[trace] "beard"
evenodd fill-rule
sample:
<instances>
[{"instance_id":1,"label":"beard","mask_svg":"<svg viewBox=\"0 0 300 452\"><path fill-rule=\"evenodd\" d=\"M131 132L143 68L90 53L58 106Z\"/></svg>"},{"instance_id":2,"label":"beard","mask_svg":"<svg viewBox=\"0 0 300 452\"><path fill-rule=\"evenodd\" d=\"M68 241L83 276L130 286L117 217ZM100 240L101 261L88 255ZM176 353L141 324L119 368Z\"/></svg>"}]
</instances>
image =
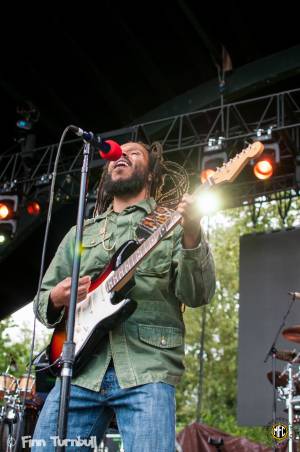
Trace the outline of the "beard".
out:
<instances>
[{"instance_id":1,"label":"beard","mask_svg":"<svg viewBox=\"0 0 300 452\"><path fill-rule=\"evenodd\" d=\"M143 189L147 185L148 175L149 173L146 169L136 168L130 177L126 179L112 180L112 175L108 173L104 181L103 189L106 193L112 197L117 196L117 197L132 196L138 195Z\"/></svg>"}]
</instances>

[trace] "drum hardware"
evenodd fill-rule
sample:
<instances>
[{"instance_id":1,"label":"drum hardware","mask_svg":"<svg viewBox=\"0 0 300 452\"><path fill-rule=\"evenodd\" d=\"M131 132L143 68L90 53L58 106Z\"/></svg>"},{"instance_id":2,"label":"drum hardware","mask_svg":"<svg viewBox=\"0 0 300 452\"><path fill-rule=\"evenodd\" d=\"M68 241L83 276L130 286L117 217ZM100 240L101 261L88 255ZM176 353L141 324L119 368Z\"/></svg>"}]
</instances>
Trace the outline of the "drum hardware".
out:
<instances>
[{"instance_id":1,"label":"drum hardware","mask_svg":"<svg viewBox=\"0 0 300 452\"><path fill-rule=\"evenodd\" d=\"M0 412L0 426L3 434L1 451L11 451L19 450L18 445L22 434L26 425L26 413L29 411L37 413L38 409L38 406L35 402L35 377L32 375L23 375L18 379L7 373L0 374L0 397L4 402ZM27 415L32 418L32 413ZM35 418L38 416L35 413Z\"/></svg>"},{"instance_id":2,"label":"drum hardware","mask_svg":"<svg viewBox=\"0 0 300 452\"><path fill-rule=\"evenodd\" d=\"M274 426L276 424L277 412L277 400L276 377L276 355L278 352L276 348L276 344L279 336L286 323L287 317L288 317L295 302L294 292L288 292L292 295L292 299L290 302L279 326L275 334L273 341L270 346L264 360L265 364L271 356L272 362L272 378L273 392L272 415L272 421Z\"/></svg>"},{"instance_id":3,"label":"drum hardware","mask_svg":"<svg viewBox=\"0 0 300 452\"><path fill-rule=\"evenodd\" d=\"M300 343L300 325L296 325L289 327L284 330L283 330L282 334L283 336L286 340L298 343Z\"/></svg>"},{"instance_id":4,"label":"drum hardware","mask_svg":"<svg viewBox=\"0 0 300 452\"><path fill-rule=\"evenodd\" d=\"M282 360L287 362L291 362L296 363L294 364L300 363L300 353L297 353L297 351L295 349L291 351L289 350L276 350L275 355L277 359Z\"/></svg>"},{"instance_id":5,"label":"drum hardware","mask_svg":"<svg viewBox=\"0 0 300 452\"><path fill-rule=\"evenodd\" d=\"M288 382L288 376L283 372L275 371L275 387L277 388L286 386ZM271 384L273 384L273 372L271 371L267 373L267 377Z\"/></svg>"},{"instance_id":6,"label":"drum hardware","mask_svg":"<svg viewBox=\"0 0 300 452\"><path fill-rule=\"evenodd\" d=\"M286 401L286 407L288 411L288 424L289 430L288 437L289 435L288 444L288 450L289 452L293 452L293 427L294 409L293 405L294 387L294 383L292 371L292 365L288 364L287 368L288 372L288 393Z\"/></svg>"},{"instance_id":7,"label":"drum hardware","mask_svg":"<svg viewBox=\"0 0 300 452\"><path fill-rule=\"evenodd\" d=\"M5 417L5 406L3 405L1 406L0 415L0 423L3 422L3 421Z\"/></svg>"},{"instance_id":8,"label":"drum hardware","mask_svg":"<svg viewBox=\"0 0 300 452\"><path fill-rule=\"evenodd\" d=\"M17 385L17 379L11 375L7 373L3 373L1 374L0 375L0 398L4 398L5 395L8 394L15 392Z\"/></svg>"},{"instance_id":9,"label":"drum hardware","mask_svg":"<svg viewBox=\"0 0 300 452\"><path fill-rule=\"evenodd\" d=\"M288 415L288 421L290 434L293 435L294 431L294 440L300 440L300 371L296 372L297 373L293 372L293 368L295 364L289 362L286 367L282 372L276 371L275 374L275 385L277 392L277 400L286 402L286 409L284 410ZM273 372L271 371L266 375L270 383L273 385ZM297 430L294 425L298 425L299 427Z\"/></svg>"},{"instance_id":10,"label":"drum hardware","mask_svg":"<svg viewBox=\"0 0 300 452\"><path fill-rule=\"evenodd\" d=\"M298 420L300 417L300 404L298 405L294 405L294 423L295 421L296 417ZM282 410L286 413L289 411L286 409Z\"/></svg>"},{"instance_id":11,"label":"drum hardware","mask_svg":"<svg viewBox=\"0 0 300 452\"><path fill-rule=\"evenodd\" d=\"M9 394L4 397L5 403L3 407L3 415L1 420L3 424L8 425L8 433L6 439L6 450L11 452L15 450L16 442L16 437L15 433L18 421L19 421L20 405L18 398L15 394Z\"/></svg>"},{"instance_id":12,"label":"drum hardware","mask_svg":"<svg viewBox=\"0 0 300 452\"><path fill-rule=\"evenodd\" d=\"M276 423L277 401L278 393L281 400L286 400L286 405L288 412L289 435L288 442L288 452L293 452L293 429L292 429L294 421L294 404L299 403L300 401L295 393L295 391L300 389L298 376L294 377L292 369L294 364L299 364L300 360L300 355L299 353L295 355L296 351L288 351L284 350L280 351L276 349L276 343L280 333L286 339L293 342L300 343L300 326L298 325L283 329L285 325L286 320L290 313L296 298L295 292L289 292L292 298L277 330L273 341L268 351L264 360L265 364L271 356L272 360L272 371L267 374L268 379L272 383L273 389L272 420L274 426ZM283 360L288 362L287 369L280 373L276 373L276 358ZM286 377L289 380L286 382ZM279 386L281 389L278 391Z\"/></svg>"},{"instance_id":13,"label":"drum hardware","mask_svg":"<svg viewBox=\"0 0 300 452\"><path fill-rule=\"evenodd\" d=\"M34 397L35 393L35 377L31 375L29 376L26 374L19 378L17 385L17 391L21 399L26 398L24 399L30 400Z\"/></svg>"},{"instance_id":14,"label":"drum hardware","mask_svg":"<svg viewBox=\"0 0 300 452\"><path fill-rule=\"evenodd\" d=\"M289 429L288 438L288 452L293 452L293 440L300 441L300 435L299 429L300 421L300 371L293 373L293 369L296 364L300 365L300 353L297 353L296 350L276 350L273 342L272 355L272 371L267 373L267 377L273 385L273 391L277 390L278 400L286 402L286 411L288 414L288 425ZM291 327L286 328L282 331L282 335L286 340L298 343L300 343L300 325L296 325ZM288 363L285 369L281 372L275 371L275 359L277 358ZM276 413L275 396L273 398L273 418ZM288 312L289 312L292 305L291 302ZM283 325L284 325L286 316L285 315ZM277 340L278 332L276 338Z\"/></svg>"}]
</instances>

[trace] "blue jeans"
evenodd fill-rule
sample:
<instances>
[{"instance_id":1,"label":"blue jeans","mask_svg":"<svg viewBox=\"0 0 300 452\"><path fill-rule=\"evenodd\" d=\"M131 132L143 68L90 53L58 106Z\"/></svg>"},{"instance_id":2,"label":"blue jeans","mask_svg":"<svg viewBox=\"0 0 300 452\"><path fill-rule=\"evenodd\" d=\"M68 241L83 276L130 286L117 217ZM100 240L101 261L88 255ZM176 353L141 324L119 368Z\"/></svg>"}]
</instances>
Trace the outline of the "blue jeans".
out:
<instances>
[{"instance_id":1,"label":"blue jeans","mask_svg":"<svg viewBox=\"0 0 300 452\"><path fill-rule=\"evenodd\" d=\"M99 392L92 391L75 385L71 385L71 393L69 409L67 440L78 439L87 441L80 446L78 442L74 444L70 442L65 443L67 452L94 450L95 436L99 444L115 411L119 432L122 438L125 452L175 452L175 390L173 386L161 382L147 384L127 389L121 389L113 367L109 367L105 375ZM48 396L39 417L32 442L32 452L55 451L55 439L50 438L57 436L57 422L60 392L60 382L58 381Z\"/></svg>"}]
</instances>

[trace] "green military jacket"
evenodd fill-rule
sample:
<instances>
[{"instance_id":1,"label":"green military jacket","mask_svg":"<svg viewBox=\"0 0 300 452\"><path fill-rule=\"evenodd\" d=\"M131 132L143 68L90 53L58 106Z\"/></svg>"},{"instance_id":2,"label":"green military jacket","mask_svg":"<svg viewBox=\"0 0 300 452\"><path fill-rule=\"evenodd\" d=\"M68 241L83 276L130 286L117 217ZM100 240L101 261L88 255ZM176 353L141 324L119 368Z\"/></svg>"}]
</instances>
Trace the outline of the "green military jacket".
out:
<instances>
[{"instance_id":1,"label":"green military jacket","mask_svg":"<svg viewBox=\"0 0 300 452\"><path fill-rule=\"evenodd\" d=\"M178 383L184 370L183 360L184 354L184 337L185 331L181 307L182 303L194 307L208 303L214 294L215 286L215 278L214 265L210 250L203 235L199 246L194 249L183 249L181 244L182 236L182 228L179 224L138 266L135 273L135 285L128 296L137 302L137 309L127 320L116 327L103 339L90 358L89 362L72 381L72 383L98 392L104 375L112 357L120 386L127 388L147 383L160 381L174 385ZM105 213L85 222L82 247L80 276L90 275L92 279L96 278L115 252L125 241L136 238L136 228L141 219L155 208L155 202L152 198L127 208L120 213L115 213L111 208ZM75 238L74 226L63 239L43 279L39 305L34 300L34 309L40 321L49 328L57 325L62 320L63 310L55 322L51 322L47 315L50 291L59 282L71 275Z\"/></svg>"}]
</instances>

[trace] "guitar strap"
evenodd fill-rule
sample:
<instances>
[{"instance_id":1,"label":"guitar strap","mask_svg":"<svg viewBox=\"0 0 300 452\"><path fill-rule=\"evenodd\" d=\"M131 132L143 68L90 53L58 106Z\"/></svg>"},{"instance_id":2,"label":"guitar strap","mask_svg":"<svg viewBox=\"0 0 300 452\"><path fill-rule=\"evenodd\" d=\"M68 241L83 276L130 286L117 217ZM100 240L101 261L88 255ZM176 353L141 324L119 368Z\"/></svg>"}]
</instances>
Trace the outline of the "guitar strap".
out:
<instances>
[{"instance_id":1,"label":"guitar strap","mask_svg":"<svg viewBox=\"0 0 300 452\"><path fill-rule=\"evenodd\" d=\"M141 220L136 229L136 233L137 239L141 242L145 240L170 218L174 210L169 208L160 206L156 206L156 208L149 214ZM181 303L180 309L183 314L185 310L185 304Z\"/></svg>"},{"instance_id":2,"label":"guitar strap","mask_svg":"<svg viewBox=\"0 0 300 452\"><path fill-rule=\"evenodd\" d=\"M160 206L156 206L156 208L149 214L141 220L137 227L136 232L137 239L140 241L144 241L145 240L170 218L174 210L164 207Z\"/></svg>"}]
</instances>

